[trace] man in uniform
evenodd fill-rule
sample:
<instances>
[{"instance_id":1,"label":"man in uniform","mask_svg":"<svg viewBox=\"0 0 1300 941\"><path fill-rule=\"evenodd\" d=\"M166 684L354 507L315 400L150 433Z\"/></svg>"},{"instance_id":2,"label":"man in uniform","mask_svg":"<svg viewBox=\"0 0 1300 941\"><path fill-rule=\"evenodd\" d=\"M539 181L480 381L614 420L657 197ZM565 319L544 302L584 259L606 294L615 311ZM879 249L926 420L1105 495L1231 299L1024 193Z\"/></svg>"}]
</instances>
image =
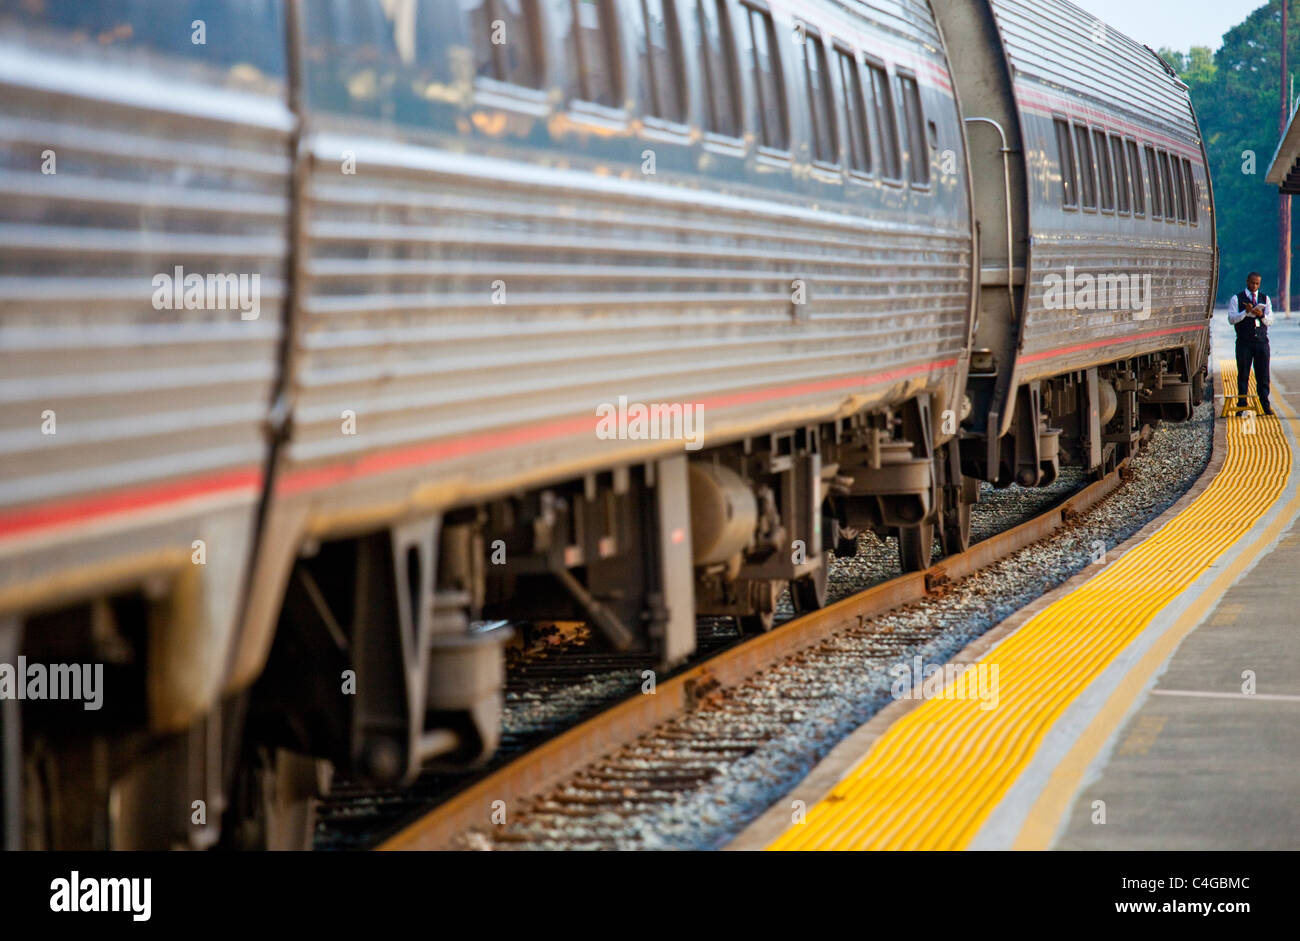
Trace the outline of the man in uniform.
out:
<instances>
[{"instance_id":1,"label":"man in uniform","mask_svg":"<svg viewBox=\"0 0 1300 941\"><path fill-rule=\"evenodd\" d=\"M1257 272L1248 274L1246 289L1233 296L1229 304L1228 319L1236 331L1236 355L1239 408L1244 408L1252 363L1255 371L1257 392L1264 414L1273 415L1269 400L1269 363L1270 351L1267 328L1274 322L1270 298L1259 291L1262 276Z\"/></svg>"}]
</instances>

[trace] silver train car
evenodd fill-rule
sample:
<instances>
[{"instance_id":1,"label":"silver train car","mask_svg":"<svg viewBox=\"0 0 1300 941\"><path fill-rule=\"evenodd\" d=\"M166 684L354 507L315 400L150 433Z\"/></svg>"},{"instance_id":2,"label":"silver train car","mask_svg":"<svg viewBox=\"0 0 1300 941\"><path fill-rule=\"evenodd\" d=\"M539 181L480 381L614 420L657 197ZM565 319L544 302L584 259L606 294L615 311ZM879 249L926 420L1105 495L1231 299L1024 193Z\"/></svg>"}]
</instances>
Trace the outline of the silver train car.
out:
<instances>
[{"instance_id":1,"label":"silver train car","mask_svg":"<svg viewBox=\"0 0 1300 941\"><path fill-rule=\"evenodd\" d=\"M723 0L0 0L0 385L11 404L0 416L0 663L102 663L103 706L0 699L0 821L7 847L305 846L311 838L311 802L335 771L363 781L407 780L431 763L469 765L491 754L499 734L504 652L512 624L583 619L603 643L670 669L694 651L696 616L734 616L747 631L768 629L782 591L801 612L823 604L828 560L867 529L896 539L907 570L966 547L979 482L1046 484L1062 459L1100 471L1131 451L1156 416L1181 417L1202 389L1214 238L1209 182L1186 91L1149 52L1112 33L1090 59L1036 61L1045 16L1085 23L1068 4ZM1148 318L1057 303L1050 274L1152 275ZM1159 196L1098 178L1110 134L1154 149ZM1069 127L1064 172L1054 120Z\"/></svg>"},{"instance_id":2,"label":"silver train car","mask_svg":"<svg viewBox=\"0 0 1300 941\"><path fill-rule=\"evenodd\" d=\"M1204 142L1184 82L1155 54L1064 0L933 0L947 37L976 167L976 212L981 224L981 291L968 394L975 403L962 442L964 472L1001 484L1039 485L1054 479L1063 448L1071 463L1106 470L1133 450L1143 429L1161 418L1186 419L1204 394L1217 263L1213 200Z\"/></svg>"},{"instance_id":3,"label":"silver train car","mask_svg":"<svg viewBox=\"0 0 1300 941\"><path fill-rule=\"evenodd\" d=\"M245 586L266 491L273 400L282 375L295 118L290 106L286 19L273 3L5 2L0 11L0 414L0 683L0 794L5 847L209 846L222 812L223 743L235 733L227 666L243 615ZM57 663L69 667L59 691L34 681ZM191 823L152 824L195 800ZM41 698L77 694L84 702Z\"/></svg>"}]
</instances>

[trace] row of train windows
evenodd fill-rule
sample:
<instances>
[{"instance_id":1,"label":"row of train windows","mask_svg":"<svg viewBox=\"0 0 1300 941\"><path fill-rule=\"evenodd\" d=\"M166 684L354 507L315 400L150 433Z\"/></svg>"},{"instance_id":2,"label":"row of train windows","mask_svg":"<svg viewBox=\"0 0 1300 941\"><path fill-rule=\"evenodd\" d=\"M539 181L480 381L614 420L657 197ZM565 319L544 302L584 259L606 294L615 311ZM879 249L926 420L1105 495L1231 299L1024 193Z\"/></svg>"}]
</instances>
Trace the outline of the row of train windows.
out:
<instances>
[{"instance_id":1,"label":"row of train windows","mask_svg":"<svg viewBox=\"0 0 1300 941\"><path fill-rule=\"evenodd\" d=\"M1150 193L1150 218L1198 225L1199 192L1190 160L1149 145L1143 145L1141 155L1137 141L1059 118L1054 120L1062 175L1062 201L1067 210L1079 208L1144 216L1146 212L1146 194ZM1143 174L1143 154L1147 173Z\"/></svg>"},{"instance_id":2,"label":"row of train windows","mask_svg":"<svg viewBox=\"0 0 1300 941\"><path fill-rule=\"evenodd\" d=\"M833 87L826 45L817 33L801 28L803 41L797 43L807 92L814 160L829 165L840 165L840 136L843 132L848 169L872 175L878 153L882 178L901 180L904 154L910 154L910 178L916 186L930 183L930 162L919 88L913 76L898 75L905 149L900 144L900 122L886 67L859 60L853 50L831 43L839 90ZM769 11L741 3L748 61L738 63L728 0L693 0L700 42L700 73L705 83L705 129L723 137L740 138L743 128L740 88L742 68L755 104L756 137L763 146L778 151L790 150L789 120L775 26ZM537 0L479 0L469 9L478 76L540 90L545 79ZM614 108L623 101L614 0L566 0L557 28L566 39L567 91L574 99ZM637 54L643 113L678 125L687 121L684 51L675 0L634 0L629 6ZM502 35L528 37L524 42L500 41Z\"/></svg>"}]
</instances>

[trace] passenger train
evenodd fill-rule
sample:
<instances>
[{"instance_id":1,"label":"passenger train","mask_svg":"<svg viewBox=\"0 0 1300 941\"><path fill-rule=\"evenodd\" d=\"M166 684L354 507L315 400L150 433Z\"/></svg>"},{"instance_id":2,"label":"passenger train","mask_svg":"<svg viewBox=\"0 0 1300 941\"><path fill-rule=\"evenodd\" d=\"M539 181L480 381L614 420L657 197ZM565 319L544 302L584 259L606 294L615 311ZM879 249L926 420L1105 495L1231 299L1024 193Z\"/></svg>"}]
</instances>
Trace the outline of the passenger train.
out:
<instances>
[{"instance_id":1,"label":"passenger train","mask_svg":"<svg viewBox=\"0 0 1300 941\"><path fill-rule=\"evenodd\" d=\"M0 0L0 823L7 848L286 847L310 845L312 803L334 771L365 782L409 781L423 766L480 763L499 741L505 645L512 624L576 618L612 649L640 651L667 670L692 655L697 616L734 617L746 631L768 630L783 591L801 612L824 604L828 561L867 530L896 539L907 571L966 548L980 484L1045 486L1066 463L1100 475L1132 453L1157 419L1185 420L1204 393L1217 254L1206 152L1186 88L1157 54L1058 0ZM102 666L101 702L46 699L17 664Z\"/></svg>"}]
</instances>

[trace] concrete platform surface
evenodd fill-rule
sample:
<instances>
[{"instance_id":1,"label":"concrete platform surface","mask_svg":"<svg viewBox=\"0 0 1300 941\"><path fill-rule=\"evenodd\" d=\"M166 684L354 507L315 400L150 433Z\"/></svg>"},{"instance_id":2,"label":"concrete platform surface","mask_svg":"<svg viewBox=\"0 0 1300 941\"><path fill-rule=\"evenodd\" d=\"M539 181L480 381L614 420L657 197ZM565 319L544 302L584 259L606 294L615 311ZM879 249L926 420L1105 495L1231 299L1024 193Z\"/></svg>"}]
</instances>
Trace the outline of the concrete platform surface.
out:
<instances>
[{"instance_id":1,"label":"concrete platform surface","mask_svg":"<svg viewBox=\"0 0 1300 941\"><path fill-rule=\"evenodd\" d=\"M1053 847L1068 849L1300 849L1300 522L1292 520L1276 544L1229 589L1211 615L1181 643L1154 686L1111 743L1108 757L1081 788ZM1278 411L1295 432L1300 411L1300 318L1279 319L1269 331L1275 407L1283 397L1294 414ZM1224 312L1217 313L1212 339L1215 358L1232 357L1234 340ZM1095 801L1104 801L1105 824L1096 823Z\"/></svg>"}]
</instances>

